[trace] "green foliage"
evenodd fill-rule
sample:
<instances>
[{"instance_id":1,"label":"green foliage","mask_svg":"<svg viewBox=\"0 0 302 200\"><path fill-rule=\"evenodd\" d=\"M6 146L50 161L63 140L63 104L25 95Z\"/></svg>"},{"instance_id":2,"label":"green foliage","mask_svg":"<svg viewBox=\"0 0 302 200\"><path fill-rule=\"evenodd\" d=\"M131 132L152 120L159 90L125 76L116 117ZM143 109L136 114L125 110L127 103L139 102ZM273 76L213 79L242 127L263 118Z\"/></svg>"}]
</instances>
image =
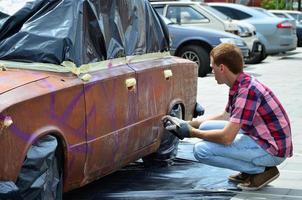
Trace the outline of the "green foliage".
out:
<instances>
[{"instance_id":1,"label":"green foliage","mask_svg":"<svg viewBox=\"0 0 302 200\"><path fill-rule=\"evenodd\" d=\"M292 0L262 0L261 4L261 8L262 7L266 9L277 9L281 10L286 9L292 9Z\"/></svg>"}]
</instances>

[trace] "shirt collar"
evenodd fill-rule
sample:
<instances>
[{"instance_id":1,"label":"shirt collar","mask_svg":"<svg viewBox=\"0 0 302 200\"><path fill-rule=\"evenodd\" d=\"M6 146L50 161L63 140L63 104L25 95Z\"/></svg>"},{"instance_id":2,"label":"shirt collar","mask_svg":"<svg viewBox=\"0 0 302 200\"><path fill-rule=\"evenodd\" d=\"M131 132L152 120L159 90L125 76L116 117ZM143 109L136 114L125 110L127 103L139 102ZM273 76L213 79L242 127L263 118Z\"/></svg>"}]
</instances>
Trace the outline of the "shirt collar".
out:
<instances>
[{"instance_id":1,"label":"shirt collar","mask_svg":"<svg viewBox=\"0 0 302 200\"><path fill-rule=\"evenodd\" d=\"M234 93L238 90L239 86L239 85L243 80L246 76L248 76L246 73L242 72L240 72L231 88L230 87L229 93L230 95L234 95Z\"/></svg>"}]
</instances>

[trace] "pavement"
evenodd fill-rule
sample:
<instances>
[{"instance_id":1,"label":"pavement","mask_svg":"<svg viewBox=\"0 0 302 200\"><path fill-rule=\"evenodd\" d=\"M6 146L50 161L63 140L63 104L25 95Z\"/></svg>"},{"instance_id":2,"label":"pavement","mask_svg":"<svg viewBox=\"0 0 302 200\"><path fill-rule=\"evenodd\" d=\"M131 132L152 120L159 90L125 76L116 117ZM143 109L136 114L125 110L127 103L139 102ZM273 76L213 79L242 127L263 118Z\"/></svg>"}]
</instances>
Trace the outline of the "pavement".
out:
<instances>
[{"instance_id":1,"label":"pavement","mask_svg":"<svg viewBox=\"0 0 302 200\"><path fill-rule=\"evenodd\" d=\"M302 88L302 48L299 48L293 52L268 57L264 62L254 65L247 65L244 70L254 76L273 90L283 105L289 116L291 123L294 149L294 153L293 157L286 159L278 168L280 172L280 177L262 189L254 192L240 191L233 191L237 194L231 199L235 200L254 199L268 199L272 200L279 199L287 200L298 199L302 199ZM212 74L203 78L199 78L198 83L198 94L197 101L203 105L206 111L205 116L208 116L221 113L226 105L229 87L222 85L218 85L215 80ZM192 139L191 142L195 142L199 139Z\"/></svg>"}]
</instances>

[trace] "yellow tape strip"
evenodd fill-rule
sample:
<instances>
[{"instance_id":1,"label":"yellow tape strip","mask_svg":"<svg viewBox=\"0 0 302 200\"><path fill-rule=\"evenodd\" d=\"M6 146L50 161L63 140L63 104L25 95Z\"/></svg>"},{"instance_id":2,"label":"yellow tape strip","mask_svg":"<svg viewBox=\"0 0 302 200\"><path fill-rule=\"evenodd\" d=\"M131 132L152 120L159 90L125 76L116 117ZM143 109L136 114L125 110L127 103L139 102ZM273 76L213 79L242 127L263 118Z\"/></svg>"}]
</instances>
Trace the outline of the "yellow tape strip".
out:
<instances>
[{"instance_id":1,"label":"yellow tape strip","mask_svg":"<svg viewBox=\"0 0 302 200\"><path fill-rule=\"evenodd\" d=\"M117 66L120 65L133 63L151 60L155 59L159 59L171 56L169 52L158 52L156 53L151 53L140 55L130 56L119 58L112 59L88 64L84 64L78 67L72 62L68 61L64 61L61 65L52 64L48 63L30 63L10 61L0 60L0 66L7 68L26 69L32 70L47 71L55 72L64 73L70 72L78 76L81 74L88 73Z\"/></svg>"}]
</instances>

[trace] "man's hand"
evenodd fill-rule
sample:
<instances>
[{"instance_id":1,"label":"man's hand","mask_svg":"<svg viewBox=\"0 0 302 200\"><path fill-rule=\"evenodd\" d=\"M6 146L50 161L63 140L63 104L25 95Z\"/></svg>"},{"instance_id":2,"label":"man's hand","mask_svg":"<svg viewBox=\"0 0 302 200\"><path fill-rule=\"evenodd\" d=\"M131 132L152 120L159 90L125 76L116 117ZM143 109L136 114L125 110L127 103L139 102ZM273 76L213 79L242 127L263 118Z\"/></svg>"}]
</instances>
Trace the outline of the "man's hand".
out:
<instances>
[{"instance_id":1,"label":"man's hand","mask_svg":"<svg viewBox=\"0 0 302 200\"><path fill-rule=\"evenodd\" d=\"M190 137L190 135L192 128L187 121L182 120L178 118L167 115L162 118L164 128L168 131L175 135L177 137L182 140L187 137Z\"/></svg>"}]
</instances>

